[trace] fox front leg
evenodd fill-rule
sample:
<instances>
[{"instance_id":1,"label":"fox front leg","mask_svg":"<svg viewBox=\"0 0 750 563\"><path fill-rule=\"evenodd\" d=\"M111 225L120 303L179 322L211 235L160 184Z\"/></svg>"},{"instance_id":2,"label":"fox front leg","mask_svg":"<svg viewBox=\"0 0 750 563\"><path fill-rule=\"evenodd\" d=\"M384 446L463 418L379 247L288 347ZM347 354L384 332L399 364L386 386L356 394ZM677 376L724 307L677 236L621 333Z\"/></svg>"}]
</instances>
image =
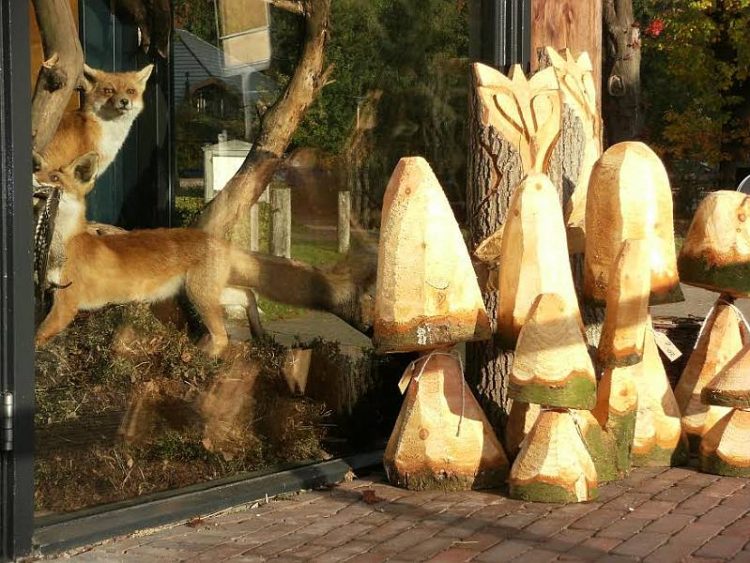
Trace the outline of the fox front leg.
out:
<instances>
[{"instance_id":1,"label":"fox front leg","mask_svg":"<svg viewBox=\"0 0 750 563\"><path fill-rule=\"evenodd\" d=\"M74 319L78 311L78 308L72 299L66 297L65 289L56 291L52 308L37 330L35 342L37 347L42 346L52 338L67 327Z\"/></svg>"}]
</instances>

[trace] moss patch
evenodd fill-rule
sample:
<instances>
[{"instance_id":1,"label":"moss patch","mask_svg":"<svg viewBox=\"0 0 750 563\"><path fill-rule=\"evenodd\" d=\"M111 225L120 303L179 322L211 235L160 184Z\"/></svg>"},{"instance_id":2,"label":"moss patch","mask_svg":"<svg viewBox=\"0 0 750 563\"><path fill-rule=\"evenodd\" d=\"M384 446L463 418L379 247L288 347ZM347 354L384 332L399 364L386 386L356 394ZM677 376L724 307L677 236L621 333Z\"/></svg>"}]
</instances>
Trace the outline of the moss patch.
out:
<instances>
[{"instance_id":1,"label":"moss patch","mask_svg":"<svg viewBox=\"0 0 750 563\"><path fill-rule=\"evenodd\" d=\"M507 469L490 470L486 471L481 470L475 475L461 475L446 471L440 472L435 472L427 470L409 473L399 471L396 466L384 459L384 465L389 482L394 485L414 491L433 490L440 490L451 492L479 489L497 488L503 485L507 477Z\"/></svg>"},{"instance_id":2,"label":"moss patch","mask_svg":"<svg viewBox=\"0 0 750 563\"><path fill-rule=\"evenodd\" d=\"M596 404L596 382L583 375L574 376L561 387L554 387L537 384L518 384L513 382L509 382L509 397L527 403L556 407L589 410L594 408Z\"/></svg>"},{"instance_id":3,"label":"moss patch","mask_svg":"<svg viewBox=\"0 0 750 563\"><path fill-rule=\"evenodd\" d=\"M735 264L719 267L710 264L703 258L681 255L678 259L678 269L681 280L685 283L718 291L730 293L739 296L747 296L750 292L750 263L742 264Z\"/></svg>"},{"instance_id":4,"label":"moss patch","mask_svg":"<svg viewBox=\"0 0 750 563\"><path fill-rule=\"evenodd\" d=\"M674 449L668 449L659 447L658 445L648 452L639 454L633 451L632 460L633 466L638 467L660 467L686 465L689 460L689 450L687 442L683 437Z\"/></svg>"},{"instance_id":5,"label":"moss patch","mask_svg":"<svg viewBox=\"0 0 750 563\"><path fill-rule=\"evenodd\" d=\"M701 471L712 474L725 476L740 477L750 477L750 466L743 467L731 465L725 462L718 454L715 453L710 455L700 455L699 459L700 463Z\"/></svg>"},{"instance_id":6,"label":"moss patch","mask_svg":"<svg viewBox=\"0 0 750 563\"><path fill-rule=\"evenodd\" d=\"M509 497L516 499L535 502L544 502L564 504L580 502L574 493L560 486L544 483L530 483L522 485L511 483L509 489ZM595 486L588 490L589 498L585 500L595 500L598 496L598 490Z\"/></svg>"}]
</instances>

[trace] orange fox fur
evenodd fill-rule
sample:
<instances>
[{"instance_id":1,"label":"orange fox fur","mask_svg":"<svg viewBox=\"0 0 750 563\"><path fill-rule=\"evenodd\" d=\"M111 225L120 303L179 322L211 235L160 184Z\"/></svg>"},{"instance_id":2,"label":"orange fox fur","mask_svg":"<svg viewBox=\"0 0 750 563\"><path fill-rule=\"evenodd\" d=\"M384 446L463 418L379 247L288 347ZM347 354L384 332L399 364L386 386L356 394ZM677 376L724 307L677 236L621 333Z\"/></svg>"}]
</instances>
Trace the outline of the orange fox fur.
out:
<instances>
[{"instance_id":1,"label":"orange fox fur","mask_svg":"<svg viewBox=\"0 0 750 563\"><path fill-rule=\"evenodd\" d=\"M186 228L141 230L101 236L88 232L85 219L85 196L93 188L98 164L97 153L87 153L60 169L50 169L37 155L35 182L60 188L61 194L54 235L62 243L64 256L63 265L49 271L48 280L57 286L51 310L38 329L36 337L37 345L42 345L69 325L79 310L94 310L109 304L132 302L154 302L173 296L183 288L208 330L210 338L203 345L210 354L221 354L228 342L221 303L222 291L229 285L251 287L270 298L294 305L328 310L355 324L359 321L361 289L374 282L374 266L364 263L358 271L347 268L339 272L324 272L308 265L287 259L239 251L223 240L199 230Z\"/></svg>"},{"instance_id":2,"label":"orange fox fur","mask_svg":"<svg viewBox=\"0 0 750 563\"><path fill-rule=\"evenodd\" d=\"M114 73L98 70L84 65L84 76L88 85L84 96L84 101L81 109L65 112L54 137L40 154L50 168L59 168L70 163L79 156L93 151L99 154L99 173L103 172L112 162L127 137L133 123L144 107L143 96L153 65L148 65L139 71Z\"/></svg>"}]
</instances>

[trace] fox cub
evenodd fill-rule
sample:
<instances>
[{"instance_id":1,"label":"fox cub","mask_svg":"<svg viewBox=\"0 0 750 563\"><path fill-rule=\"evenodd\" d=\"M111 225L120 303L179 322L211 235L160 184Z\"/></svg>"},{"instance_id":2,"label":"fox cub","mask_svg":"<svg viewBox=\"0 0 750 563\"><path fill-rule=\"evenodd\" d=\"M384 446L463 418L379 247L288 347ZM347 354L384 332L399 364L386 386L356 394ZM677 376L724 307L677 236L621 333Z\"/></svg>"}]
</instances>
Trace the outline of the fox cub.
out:
<instances>
[{"instance_id":1,"label":"fox cub","mask_svg":"<svg viewBox=\"0 0 750 563\"><path fill-rule=\"evenodd\" d=\"M260 254L240 252L223 240L196 229L183 228L140 230L100 236L87 232L85 195L94 187L100 160L96 152L90 152L59 168L51 168L41 156L35 154L35 182L60 188L61 193L54 235L64 246L62 265L48 270L48 281L56 287L52 308L37 331L36 343L42 345L69 325L79 310L94 310L109 304L132 302L154 302L173 296L183 288L208 329L209 339L203 343L207 353L219 355L228 344L221 303L222 292L229 285L254 288L268 298L294 305L328 310L355 325L360 321L362 290L374 284L375 264L363 264L337 271L325 272L297 261Z\"/></svg>"},{"instance_id":2,"label":"fox cub","mask_svg":"<svg viewBox=\"0 0 750 563\"><path fill-rule=\"evenodd\" d=\"M49 167L56 169L65 166L81 155L94 151L99 155L98 169L100 174L111 164L127 137L133 123L144 107L143 95L153 68L151 64L138 71L130 72L106 72L84 65L84 77L88 85L84 94L84 101L81 109L65 112L54 137L40 154Z\"/></svg>"}]
</instances>

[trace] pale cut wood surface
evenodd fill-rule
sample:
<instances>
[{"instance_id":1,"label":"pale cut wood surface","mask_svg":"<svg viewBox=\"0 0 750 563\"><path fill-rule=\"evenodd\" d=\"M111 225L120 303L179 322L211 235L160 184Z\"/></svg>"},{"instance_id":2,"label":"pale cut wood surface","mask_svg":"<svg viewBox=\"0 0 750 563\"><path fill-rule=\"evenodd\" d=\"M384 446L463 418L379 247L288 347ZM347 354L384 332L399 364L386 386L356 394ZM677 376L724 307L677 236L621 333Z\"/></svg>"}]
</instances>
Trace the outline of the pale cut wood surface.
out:
<instances>
[{"instance_id":1,"label":"pale cut wood surface","mask_svg":"<svg viewBox=\"0 0 750 563\"><path fill-rule=\"evenodd\" d=\"M702 471L724 475L750 477L750 447L748 447L748 438L750 434L750 412L746 410L733 410L724 417L703 437L700 447L700 462Z\"/></svg>"},{"instance_id":2,"label":"pale cut wood surface","mask_svg":"<svg viewBox=\"0 0 750 563\"><path fill-rule=\"evenodd\" d=\"M477 93L483 107L482 121L486 124L490 124L519 151L524 171L528 174L546 171L555 142L560 134L562 101L556 76L554 70L549 68L539 72L527 79L520 65L515 65L507 76L493 68L476 62L473 66L477 87Z\"/></svg>"},{"instance_id":3,"label":"pale cut wood surface","mask_svg":"<svg viewBox=\"0 0 750 563\"><path fill-rule=\"evenodd\" d=\"M509 411L507 423L505 429L505 445L508 456L513 459L517 456L523 441L530 431L537 419L542 408L540 405L532 403L525 403L521 401L513 400Z\"/></svg>"},{"instance_id":4,"label":"pale cut wood surface","mask_svg":"<svg viewBox=\"0 0 750 563\"><path fill-rule=\"evenodd\" d=\"M649 241L642 239L628 239L622 243L618 256L613 262L606 297L606 312L598 352L598 362L605 367L623 366L639 362L642 358L648 313L649 287L648 261L649 255Z\"/></svg>"},{"instance_id":5,"label":"pale cut wood surface","mask_svg":"<svg viewBox=\"0 0 750 563\"><path fill-rule=\"evenodd\" d=\"M578 502L590 500L596 497L597 479L596 470L571 413L563 410L543 410L539 415L512 466L509 481L510 497L545 502ZM554 487L555 493L551 492L547 487Z\"/></svg>"},{"instance_id":6,"label":"pale cut wood surface","mask_svg":"<svg viewBox=\"0 0 750 563\"><path fill-rule=\"evenodd\" d=\"M630 238L648 240L651 277L651 304L682 300L677 272L674 238L672 193L666 171L659 157L645 144L638 142L623 142L608 148L596 164L592 172L587 199L585 223L586 234L584 274L584 296L597 302L605 301L611 269L623 241Z\"/></svg>"},{"instance_id":7,"label":"pale cut wood surface","mask_svg":"<svg viewBox=\"0 0 750 563\"><path fill-rule=\"evenodd\" d=\"M556 73L565 105L571 107L581 124L582 132L580 161L575 187L565 206L564 214L567 232L569 250L571 254L583 253L585 248L585 215L587 191L592 169L602 152L602 122L597 105L597 91L591 59L588 53L584 52L575 57L568 48L559 52L548 45L545 49L545 56Z\"/></svg>"},{"instance_id":8,"label":"pale cut wood surface","mask_svg":"<svg viewBox=\"0 0 750 563\"><path fill-rule=\"evenodd\" d=\"M426 160L420 157L401 159L392 174L384 198L379 248L375 306L374 343L380 352L420 350L468 340L480 340L490 337L489 321L464 240L444 192Z\"/></svg>"},{"instance_id":9,"label":"pale cut wood surface","mask_svg":"<svg viewBox=\"0 0 750 563\"><path fill-rule=\"evenodd\" d=\"M567 48L574 52L587 52L591 55L592 63L593 82L596 86L596 100L597 108L601 108L601 96L600 87L602 76L602 0L532 0L531 9L532 16L531 37L532 54L531 58L532 72L538 70L539 54L545 47L550 46L558 50Z\"/></svg>"},{"instance_id":10,"label":"pale cut wood surface","mask_svg":"<svg viewBox=\"0 0 750 563\"><path fill-rule=\"evenodd\" d=\"M521 328L525 324L532 306L538 295L545 293L557 293L566 305L563 315L572 319L582 327L567 249L562 212L556 190L547 177L541 174L533 174L526 177L517 188L511 199L507 221L505 225L501 250L499 288L498 297L497 332L502 341L510 345L514 344Z\"/></svg>"},{"instance_id":11,"label":"pale cut wood surface","mask_svg":"<svg viewBox=\"0 0 750 563\"><path fill-rule=\"evenodd\" d=\"M727 364L743 347L748 341L746 331L733 307L720 299L714 306L713 313L706 319L703 331L675 388L675 395L682 417L682 426L691 442L696 442L712 425L729 412L727 407L715 406L704 404L701 399L702 390Z\"/></svg>"},{"instance_id":12,"label":"pale cut wood surface","mask_svg":"<svg viewBox=\"0 0 750 563\"><path fill-rule=\"evenodd\" d=\"M743 347L703 389L701 395L703 402L710 405L717 405L738 408L750 409L750 343Z\"/></svg>"},{"instance_id":13,"label":"pale cut wood surface","mask_svg":"<svg viewBox=\"0 0 750 563\"><path fill-rule=\"evenodd\" d=\"M570 303L555 293L546 293L538 296L532 305L528 319L520 330L510 381L511 399L557 407L578 408L593 408L596 401L596 381L594 367L590 358L578 315L570 315Z\"/></svg>"},{"instance_id":14,"label":"pale cut wood surface","mask_svg":"<svg viewBox=\"0 0 750 563\"><path fill-rule=\"evenodd\" d=\"M464 380L458 359L451 355L426 353L404 375L411 378L402 407L384 454L384 463L390 482L411 489L446 488L456 490L473 488L496 487L503 483L508 471L508 462L503 449L481 408Z\"/></svg>"},{"instance_id":15,"label":"pale cut wood surface","mask_svg":"<svg viewBox=\"0 0 750 563\"><path fill-rule=\"evenodd\" d=\"M680 277L684 283L739 297L750 296L750 220L750 198L745 193L729 191L716 191L705 197L696 211L681 249L679 260Z\"/></svg>"},{"instance_id":16,"label":"pale cut wood surface","mask_svg":"<svg viewBox=\"0 0 750 563\"><path fill-rule=\"evenodd\" d=\"M638 408L632 452L633 465L638 466L666 466L686 463L688 459L688 449L686 437L682 430L679 408L665 371L654 337L650 317L646 333L642 368L634 379L636 384L638 399Z\"/></svg>"}]
</instances>

